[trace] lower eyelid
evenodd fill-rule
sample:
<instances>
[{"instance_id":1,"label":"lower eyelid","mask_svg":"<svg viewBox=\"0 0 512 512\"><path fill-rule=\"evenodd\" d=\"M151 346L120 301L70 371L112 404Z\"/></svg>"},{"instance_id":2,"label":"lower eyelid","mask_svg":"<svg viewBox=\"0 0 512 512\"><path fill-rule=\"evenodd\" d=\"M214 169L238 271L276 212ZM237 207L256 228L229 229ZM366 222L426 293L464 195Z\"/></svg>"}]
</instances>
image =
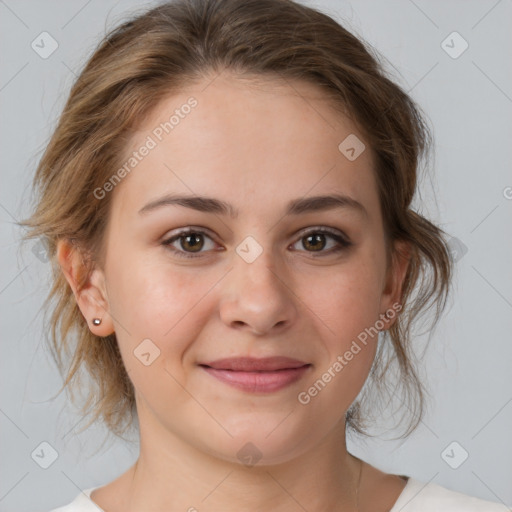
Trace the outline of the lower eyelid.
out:
<instances>
[{"instance_id":1,"label":"lower eyelid","mask_svg":"<svg viewBox=\"0 0 512 512\"><path fill-rule=\"evenodd\" d=\"M316 251L320 255L327 255L346 250L354 244L347 238L339 233L332 233L324 228L316 228L298 234L296 241L289 245L289 247L299 243L304 237L315 234L321 234L333 240L336 244L335 246L327 250L315 251L306 251L299 250L298 252L310 253L314 256ZM189 252L173 247L172 244L189 234L198 234L209 239L214 243L216 243L214 239L207 233L199 229L195 230L184 231L173 236L161 243L179 256L177 257L190 258L200 257L202 254L206 254L211 251L220 252L222 249L210 249L205 251L193 252Z\"/></svg>"},{"instance_id":2,"label":"lower eyelid","mask_svg":"<svg viewBox=\"0 0 512 512\"><path fill-rule=\"evenodd\" d=\"M179 240L190 234L197 234L203 236L203 237L211 240L215 245L216 243L210 235L199 230L196 231L184 232L175 235L167 239L162 242L163 245L170 248L170 250L179 253L183 254L184 253L188 255L192 255L192 257L197 254L198 255L203 254L207 252L216 249L208 249L205 251L201 251L196 253L183 251L182 249L178 249L171 244L181 241Z\"/></svg>"}]
</instances>

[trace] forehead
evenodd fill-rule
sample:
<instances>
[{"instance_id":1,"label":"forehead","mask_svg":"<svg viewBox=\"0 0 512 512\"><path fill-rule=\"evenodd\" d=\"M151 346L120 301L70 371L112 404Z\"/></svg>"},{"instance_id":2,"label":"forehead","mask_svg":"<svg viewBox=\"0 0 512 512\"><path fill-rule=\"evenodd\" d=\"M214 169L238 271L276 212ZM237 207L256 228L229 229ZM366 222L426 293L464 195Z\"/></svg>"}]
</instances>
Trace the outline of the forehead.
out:
<instances>
[{"instance_id":1,"label":"forehead","mask_svg":"<svg viewBox=\"0 0 512 512\"><path fill-rule=\"evenodd\" d=\"M370 206L378 198L373 173L373 154L368 146L354 159L350 160L344 152L347 140L359 152L364 146L363 138L351 121L334 108L320 88L303 81L249 80L222 74L213 78L205 79L167 97L158 104L133 135L124 156L125 162L136 152L141 153L144 146L149 148L115 190L124 217L166 191L217 197L233 204L243 213L247 207L268 207L269 203L282 205L290 200L307 195L319 195L334 191L351 196Z\"/></svg>"}]
</instances>

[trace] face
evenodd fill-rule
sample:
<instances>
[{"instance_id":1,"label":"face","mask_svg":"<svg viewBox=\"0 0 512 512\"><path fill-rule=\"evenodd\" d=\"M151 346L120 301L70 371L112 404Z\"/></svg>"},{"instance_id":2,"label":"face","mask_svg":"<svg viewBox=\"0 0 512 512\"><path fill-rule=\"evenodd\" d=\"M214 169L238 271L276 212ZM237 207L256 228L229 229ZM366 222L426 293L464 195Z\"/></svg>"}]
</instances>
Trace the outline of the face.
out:
<instances>
[{"instance_id":1,"label":"face","mask_svg":"<svg viewBox=\"0 0 512 512\"><path fill-rule=\"evenodd\" d=\"M101 329L115 331L124 363L135 388L141 432L160 431L224 460L240 461L239 450L250 442L257 448L265 462L272 464L292 459L344 429L344 414L366 381L375 354L377 335L364 335L399 298L399 284L405 268L386 268L385 240L370 146L356 157L337 148L349 135L365 142L353 124L330 107L317 87L296 81L293 86L267 82L256 85L225 74L206 80L162 101L132 139L126 155L138 152L136 164L112 191L112 208L107 231L105 267L93 274L108 313L88 315L104 317ZM211 363L226 358L264 358L287 357L296 363L277 361L275 368L247 367ZM158 201L168 196L206 197L215 200L189 204ZM336 195L348 198L343 203L325 199L312 204L307 198ZM172 128L164 124L175 113Z\"/></svg>"}]
</instances>

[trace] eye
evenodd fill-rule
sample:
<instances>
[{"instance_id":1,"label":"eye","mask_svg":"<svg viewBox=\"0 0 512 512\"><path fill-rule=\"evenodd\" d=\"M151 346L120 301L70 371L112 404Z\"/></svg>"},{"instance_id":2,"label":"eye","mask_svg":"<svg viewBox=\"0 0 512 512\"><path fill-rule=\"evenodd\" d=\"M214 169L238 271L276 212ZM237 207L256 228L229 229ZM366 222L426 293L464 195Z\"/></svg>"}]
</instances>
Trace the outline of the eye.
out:
<instances>
[{"instance_id":1,"label":"eye","mask_svg":"<svg viewBox=\"0 0 512 512\"><path fill-rule=\"evenodd\" d=\"M343 251L353 245L342 233L337 230L325 227L317 227L302 233L300 238L294 245L302 241L302 247L306 249L312 249L305 252L321 252L319 256L314 255L314 257L320 257ZM324 251L327 244L326 240L330 239L335 241L333 248L332 246L329 251Z\"/></svg>"},{"instance_id":2,"label":"eye","mask_svg":"<svg viewBox=\"0 0 512 512\"><path fill-rule=\"evenodd\" d=\"M348 248L353 245L342 233L337 230L325 227L318 227L302 233L300 238L294 245L302 241L302 248L309 249L305 252L316 252L321 253L319 257L340 252ZM169 239L163 241L162 244L170 249L177 257L184 258L195 258L200 257L202 250L205 246L203 238L205 237L214 243L208 233L201 229L190 227L182 230ZM329 238L335 242L333 246L328 251L324 251ZM177 243L181 246L179 248L173 245Z\"/></svg>"},{"instance_id":3,"label":"eye","mask_svg":"<svg viewBox=\"0 0 512 512\"><path fill-rule=\"evenodd\" d=\"M190 227L181 231L172 237L162 242L162 244L166 246L179 257L186 258L195 258L200 256L200 251L205 245L201 238L205 236L211 240L213 239L204 231L200 229L195 229ZM181 247L180 250L173 246L177 241ZM191 252L187 252L190 248ZM193 253L199 253L197 255Z\"/></svg>"}]
</instances>

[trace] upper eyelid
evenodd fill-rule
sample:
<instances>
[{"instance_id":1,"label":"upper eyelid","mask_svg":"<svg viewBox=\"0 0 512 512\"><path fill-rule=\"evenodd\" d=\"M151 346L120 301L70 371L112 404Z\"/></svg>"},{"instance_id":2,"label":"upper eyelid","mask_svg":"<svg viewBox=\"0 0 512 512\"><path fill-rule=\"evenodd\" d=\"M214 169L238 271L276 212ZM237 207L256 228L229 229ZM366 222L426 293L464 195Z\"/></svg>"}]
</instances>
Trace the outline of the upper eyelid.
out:
<instances>
[{"instance_id":1,"label":"upper eyelid","mask_svg":"<svg viewBox=\"0 0 512 512\"><path fill-rule=\"evenodd\" d=\"M331 227L326 225L318 225L316 226L311 226L300 230L293 235L294 237L298 237L297 241L308 234L323 231L328 236L341 238L346 245L352 245L352 241L346 234L346 233L338 228ZM173 243L189 233L197 233L208 236L214 243L219 244L216 240L216 235L212 235L210 229L196 226L188 226L178 230L178 232L170 236L164 238L163 241L169 246L171 242ZM335 242L339 243L341 242L337 241Z\"/></svg>"},{"instance_id":2,"label":"upper eyelid","mask_svg":"<svg viewBox=\"0 0 512 512\"><path fill-rule=\"evenodd\" d=\"M214 237L217 236L210 229L200 226L186 226L182 228L177 228L176 233L172 236L178 236L181 234L191 232L195 233L200 232L205 233ZM317 224L319 225L309 226L306 228L299 229L293 236L297 236L303 233L307 233L311 231L324 229L331 230L343 235L345 233L342 229L329 226L325 224Z\"/></svg>"}]
</instances>

